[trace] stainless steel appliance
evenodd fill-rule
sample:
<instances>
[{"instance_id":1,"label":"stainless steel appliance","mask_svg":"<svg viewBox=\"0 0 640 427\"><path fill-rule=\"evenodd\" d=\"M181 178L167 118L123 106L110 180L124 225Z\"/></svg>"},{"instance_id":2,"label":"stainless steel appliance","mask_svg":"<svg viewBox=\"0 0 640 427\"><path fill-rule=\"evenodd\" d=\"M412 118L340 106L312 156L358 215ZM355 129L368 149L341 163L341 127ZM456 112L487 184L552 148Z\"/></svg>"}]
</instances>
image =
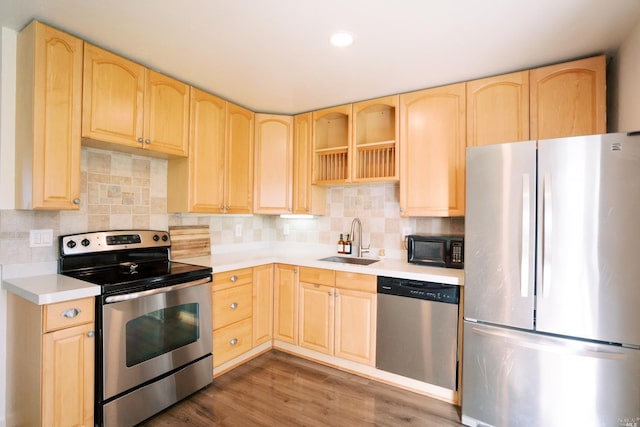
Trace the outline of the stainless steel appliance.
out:
<instances>
[{"instance_id":1,"label":"stainless steel appliance","mask_svg":"<svg viewBox=\"0 0 640 427\"><path fill-rule=\"evenodd\" d=\"M376 368L453 390L457 390L458 354L458 330L459 286L379 276L377 286L378 292Z\"/></svg>"},{"instance_id":2,"label":"stainless steel appliance","mask_svg":"<svg viewBox=\"0 0 640 427\"><path fill-rule=\"evenodd\" d=\"M428 266L464 269L464 236L430 235L409 235L407 238L407 248L408 262L410 263Z\"/></svg>"},{"instance_id":3,"label":"stainless steel appliance","mask_svg":"<svg viewBox=\"0 0 640 427\"><path fill-rule=\"evenodd\" d=\"M466 263L465 268L463 385L462 390L462 423L471 426L616 426L640 424L640 263L637 259L640 247L640 135L608 134L467 148Z\"/></svg>"},{"instance_id":4,"label":"stainless steel appliance","mask_svg":"<svg viewBox=\"0 0 640 427\"><path fill-rule=\"evenodd\" d=\"M60 273L100 285L103 292L96 299L96 384L95 395L96 403L95 420L98 425L113 426L132 426L211 383L213 375L212 348L211 268L170 261L170 235L165 231L128 230L77 234L60 237Z\"/></svg>"}]
</instances>

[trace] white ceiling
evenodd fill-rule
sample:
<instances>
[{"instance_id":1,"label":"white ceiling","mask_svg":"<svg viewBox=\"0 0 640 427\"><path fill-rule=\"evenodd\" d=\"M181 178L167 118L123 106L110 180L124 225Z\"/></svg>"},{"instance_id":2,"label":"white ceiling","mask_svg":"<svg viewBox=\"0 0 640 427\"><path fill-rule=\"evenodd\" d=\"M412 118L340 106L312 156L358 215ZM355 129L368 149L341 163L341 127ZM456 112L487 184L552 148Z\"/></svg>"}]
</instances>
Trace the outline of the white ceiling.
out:
<instances>
[{"instance_id":1,"label":"white ceiling","mask_svg":"<svg viewBox=\"0 0 640 427\"><path fill-rule=\"evenodd\" d=\"M292 114L340 104L498 74L601 53L612 54L640 19L640 0L182 0L0 0L0 26L18 30L35 18L155 69L256 111ZM354 34L355 42L350 48L333 48L328 42L331 32L344 29Z\"/></svg>"}]
</instances>

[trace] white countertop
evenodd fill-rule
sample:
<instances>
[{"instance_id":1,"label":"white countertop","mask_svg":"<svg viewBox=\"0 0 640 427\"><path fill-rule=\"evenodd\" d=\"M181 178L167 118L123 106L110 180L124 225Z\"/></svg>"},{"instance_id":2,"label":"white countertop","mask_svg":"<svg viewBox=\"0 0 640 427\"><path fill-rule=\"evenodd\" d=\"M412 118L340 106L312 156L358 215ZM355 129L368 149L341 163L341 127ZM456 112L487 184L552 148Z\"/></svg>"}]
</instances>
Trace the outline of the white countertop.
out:
<instances>
[{"instance_id":1,"label":"white countertop","mask_svg":"<svg viewBox=\"0 0 640 427\"><path fill-rule=\"evenodd\" d=\"M369 265L346 264L327 261L320 261L318 259L338 254L296 248L292 250L270 248L245 251L239 251L227 253L215 253L210 256L206 256L176 260L177 261L212 267L214 273L262 265L272 263L281 263L294 265L368 274L442 283L463 286L464 282L464 271L460 269L452 269L422 266L411 264L403 260L385 258Z\"/></svg>"},{"instance_id":2,"label":"white countertop","mask_svg":"<svg viewBox=\"0 0 640 427\"><path fill-rule=\"evenodd\" d=\"M4 279L2 283L3 288L35 304L41 305L95 296L100 294L100 286L59 274L47 274L35 276L8 279Z\"/></svg>"},{"instance_id":3,"label":"white countertop","mask_svg":"<svg viewBox=\"0 0 640 427\"><path fill-rule=\"evenodd\" d=\"M295 246L289 249L283 248L253 248L246 250L214 253L208 256L175 260L182 262L212 267L214 273L222 272L273 263L279 263L383 276L387 276L464 286L464 270L420 266L408 263L404 260L386 258L369 265L346 264L319 260L319 259L337 254L312 248ZM101 290L99 286L63 275L55 274L55 269L48 264L31 270L38 275L29 276L22 273L30 267L26 264L16 268L4 265L2 287L7 290L33 303L40 305L99 295Z\"/></svg>"}]
</instances>

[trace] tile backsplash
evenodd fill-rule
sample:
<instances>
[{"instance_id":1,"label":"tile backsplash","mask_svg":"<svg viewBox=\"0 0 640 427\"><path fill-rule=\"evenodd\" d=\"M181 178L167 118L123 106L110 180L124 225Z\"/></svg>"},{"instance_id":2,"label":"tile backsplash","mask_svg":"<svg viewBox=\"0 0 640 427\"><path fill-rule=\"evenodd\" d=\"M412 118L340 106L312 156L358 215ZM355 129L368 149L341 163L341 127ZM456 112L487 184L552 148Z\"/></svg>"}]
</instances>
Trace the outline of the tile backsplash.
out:
<instances>
[{"instance_id":1,"label":"tile backsplash","mask_svg":"<svg viewBox=\"0 0 640 427\"><path fill-rule=\"evenodd\" d=\"M462 234L464 230L464 218L400 218L399 213L399 190L397 184L376 184L330 187L327 192L328 215L311 219L283 219L277 216L245 215L167 214L167 160L83 147L81 161L81 202L79 211L46 211L0 210L0 264L15 264L58 260L57 236L88 231L137 228L167 230L169 225L210 225L212 246L241 245L259 242L281 242L332 245L336 243L340 233L348 234L354 217L361 218L364 246L370 245L374 254L383 247L389 256L402 257L402 229L409 228L416 233L445 233ZM54 246L33 248L29 247L29 232L33 229L53 229ZM240 235L235 234L239 227Z\"/></svg>"}]
</instances>

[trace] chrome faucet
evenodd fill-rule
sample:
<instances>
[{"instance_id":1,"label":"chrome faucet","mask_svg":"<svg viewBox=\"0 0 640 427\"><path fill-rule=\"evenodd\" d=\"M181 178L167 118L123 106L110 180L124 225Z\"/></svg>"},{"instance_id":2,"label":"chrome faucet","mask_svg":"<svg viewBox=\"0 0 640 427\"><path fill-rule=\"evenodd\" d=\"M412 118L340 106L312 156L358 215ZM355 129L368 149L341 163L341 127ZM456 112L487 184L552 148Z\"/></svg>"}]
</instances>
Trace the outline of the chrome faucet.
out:
<instances>
[{"instance_id":1,"label":"chrome faucet","mask_svg":"<svg viewBox=\"0 0 640 427\"><path fill-rule=\"evenodd\" d=\"M362 253L368 253L370 249L370 245L363 249L362 240L362 225L360 219L357 217L353 219L351 226L351 234L352 244L357 248L355 251L357 257L362 257ZM356 225L357 227L357 240L356 237Z\"/></svg>"}]
</instances>

